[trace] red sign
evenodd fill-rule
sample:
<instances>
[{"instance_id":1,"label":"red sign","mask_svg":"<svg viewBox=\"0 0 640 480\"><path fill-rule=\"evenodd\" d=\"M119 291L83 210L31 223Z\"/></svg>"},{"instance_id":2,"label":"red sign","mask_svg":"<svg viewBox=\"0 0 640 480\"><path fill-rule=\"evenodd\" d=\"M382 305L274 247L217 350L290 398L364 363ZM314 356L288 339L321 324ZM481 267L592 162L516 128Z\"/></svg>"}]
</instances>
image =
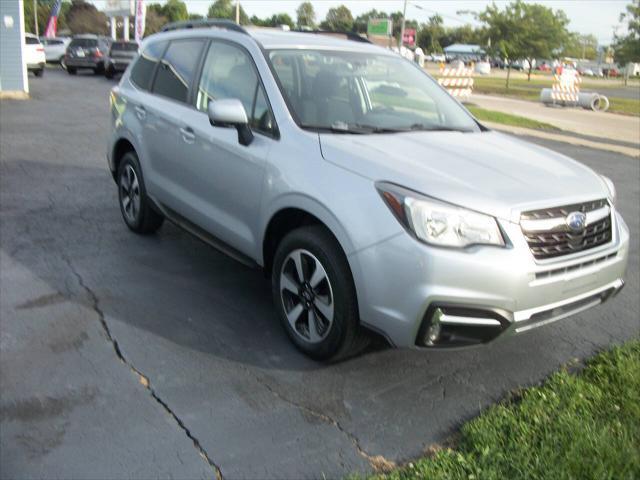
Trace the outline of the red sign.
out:
<instances>
[{"instance_id":1,"label":"red sign","mask_svg":"<svg viewBox=\"0 0 640 480\"><path fill-rule=\"evenodd\" d=\"M414 46L416 43L416 29L409 28L405 28L403 38L403 44L411 46Z\"/></svg>"}]
</instances>

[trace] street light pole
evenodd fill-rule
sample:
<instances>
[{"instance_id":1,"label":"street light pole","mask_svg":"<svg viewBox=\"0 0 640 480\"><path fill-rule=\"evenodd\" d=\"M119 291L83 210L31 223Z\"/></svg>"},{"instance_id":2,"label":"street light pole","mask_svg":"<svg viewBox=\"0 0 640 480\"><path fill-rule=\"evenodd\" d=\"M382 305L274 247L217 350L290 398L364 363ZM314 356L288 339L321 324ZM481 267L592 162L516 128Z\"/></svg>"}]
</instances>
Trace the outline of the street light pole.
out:
<instances>
[{"instance_id":1,"label":"street light pole","mask_svg":"<svg viewBox=\"0 0 640 480\"><path fill-rule=\"evenodd\" d=\"M402 17L401 30L399 42L399 48L401 48L403 44L404 33L405 29L406 15L407 4L408 0L404 0L403 16Z\"/></svg>"},{"instance_id":2,"label":"street light pole","mask_svg":"<svg viewBox=\"0 0 640 480\"><path fill-rule=\"evenodd\" d=\"M38 36L39 36L38 20L37 5L37 0L33 0L34 10L34 23L35 35Z\"/></svg>"},{"instance_id":3,"label":"street light pole","mask_svg":"<svg viewBox=\"0 0 640 480\"><path fill-rule=\"evenodd\" d=\"M238 0L236 1L235 20L238 25L240 24L240 1Z\"/></svg>"}]
</instances>

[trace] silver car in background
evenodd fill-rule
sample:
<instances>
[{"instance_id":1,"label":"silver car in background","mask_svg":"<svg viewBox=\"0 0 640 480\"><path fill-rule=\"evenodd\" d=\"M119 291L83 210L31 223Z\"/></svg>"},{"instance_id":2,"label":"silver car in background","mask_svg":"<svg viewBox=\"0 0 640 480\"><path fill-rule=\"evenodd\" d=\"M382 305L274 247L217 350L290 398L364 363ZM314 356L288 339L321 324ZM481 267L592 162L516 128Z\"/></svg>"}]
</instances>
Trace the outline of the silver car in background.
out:
<instances>
[{"instance_id":1,"label":"silver car in background","mask_svg":"<svg viewBox=\"0 0 640 480\"><path fill-rule=\"evenodd\" d=\"M138 43L131 41L115 41L111 44L107 58L105 60L105 76L108 78L113 78L116 74L124 72L131 62L134 60L138 53Z\"/></svg>"},{"instance_id":2,"label":"silver car in background","mask_svg":"<svg viewBox=\"0 0 640 480\"><path fill-rule=\"evenodd\" d=\"M616 209L615 189L611 181L568 157L485 128L421 69L393 53L346 34L341 37L263 29L247 30L224 20L174 25L144 41L140 55L112 92L108 162L118 187L121 213L128 228L143 235L157 231L165 218L248 265L261 266L271 278L275 309L293 343L311 357L322 360L343 358L360 350L374 330L395 346L432 348L479 344L553 322L604 302L622 289L628 254L629 231Z\"/></svg>"}]
</instances>

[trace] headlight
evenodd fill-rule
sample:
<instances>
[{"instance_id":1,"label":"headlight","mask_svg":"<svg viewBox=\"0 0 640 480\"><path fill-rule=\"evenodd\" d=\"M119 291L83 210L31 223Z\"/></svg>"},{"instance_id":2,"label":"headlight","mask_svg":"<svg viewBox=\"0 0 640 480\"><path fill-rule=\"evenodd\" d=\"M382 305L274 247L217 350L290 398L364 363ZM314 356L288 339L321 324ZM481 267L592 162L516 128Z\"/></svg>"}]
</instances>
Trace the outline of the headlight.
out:
<instances>
[{"instance_id":1,"label":"headlight","mask_svg":"<svg viewBox=\"0 0 640 480\"><path fill-rule=\"evenodd\" d=\"M479 244L504 246L505 242L497 223L496 219L490 216L445 203L416 193L392 184L381 182L376 185L381 195L398 220L419 240L432 245L462 248Z\"/></svg>"},{"instance_id":2,"label":"headlight","mask_svg":"<svg viewBox=\"0 0 640 480\"><path fill-rule=\"evenodd\" d=\"M609 192L609 199L614 206L616 202L616 191L615 186L611 179L603 175L600 175L602 179L606 185Z\"/></svg>"}]
</instances>

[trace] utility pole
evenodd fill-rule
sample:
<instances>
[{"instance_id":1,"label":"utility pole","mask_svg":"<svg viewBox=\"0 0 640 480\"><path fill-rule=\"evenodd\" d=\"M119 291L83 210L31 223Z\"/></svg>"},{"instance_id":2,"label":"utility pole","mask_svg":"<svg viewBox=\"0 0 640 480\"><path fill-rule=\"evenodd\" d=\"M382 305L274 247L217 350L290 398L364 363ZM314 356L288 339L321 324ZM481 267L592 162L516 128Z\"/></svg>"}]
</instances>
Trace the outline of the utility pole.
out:
<instances>
[{"instance_id":1,"label":"utility pole","mask_svg":"<svg viewBox=\"0 0 640 480\"><path fill-rule=\"evenodd\" d=\"M237 0L236 3L235 20L238 25L240 24L240 2L241 1Z\"/></svg>"},{"instance_id":2,"label":"utility pole","mask_svg":"<svg viewBox=\"0 0 640 480\"><path fill-rule=\"evenodd\" d=\"M401 48L403 44L404 33L405 29L406 15L407 4L408 0L404 0L403 17L402 15L401 31L400 36L399 43L398 47Z\"/></svg>"},{"instance_id":3,"label":"utility pole","mask_svg":"<svg viewBox=\"0 0 640 480\"><path fill-rule=\"evenodd\" d=\"M35 35L39 37L38 19L37 4L37 0L33 0L33 2L34 10L33 8L34 14L34 25Z\"/></svg>"}]
</instances>

